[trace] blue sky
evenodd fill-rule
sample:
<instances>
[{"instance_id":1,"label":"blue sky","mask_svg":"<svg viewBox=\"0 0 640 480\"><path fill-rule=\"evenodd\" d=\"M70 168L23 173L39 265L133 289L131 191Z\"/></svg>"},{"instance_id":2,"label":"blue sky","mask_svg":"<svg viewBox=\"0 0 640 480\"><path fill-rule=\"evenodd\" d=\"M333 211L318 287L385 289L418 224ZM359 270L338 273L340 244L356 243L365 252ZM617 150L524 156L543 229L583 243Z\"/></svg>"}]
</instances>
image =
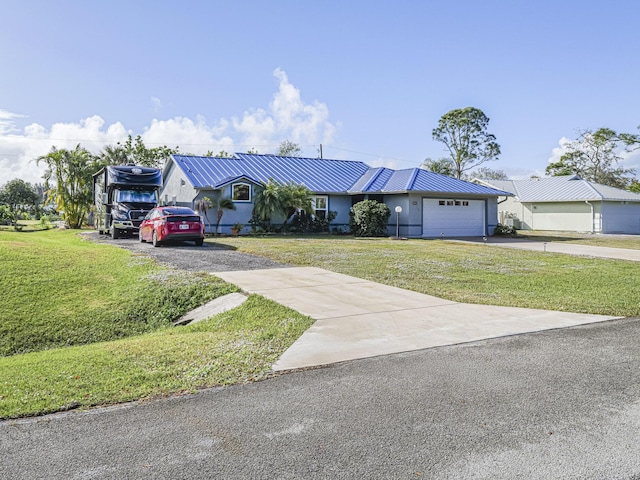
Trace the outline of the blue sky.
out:
<instances>
[{"instance_id":1,"label":"blue sky","mask_svg":"<svg viewBox=\"0 0 640 480\"><path fill-rule=\"evenodd\" d=\"M65 148L80 143L94 152L131 134L142 134L147 144L179 145L182 152L201 154L209 150L245 151L253 147L261 153L272 153L285 138L303 145L305 155L315 156L322 142L324 157L356 160L398 168L417 167L424 159L444 156L443 145L433 140L431 134L440 117L451 109L471 106L482 109L491 120L489 127L503 150L499 160L486 165L518 178L541 174L563 139L575 139L578 129L606 127L636 133L640 117L637 19L640 15L640 4L627 1L592 2L586 1L335 1L111 1L107 2L3 0L0 40L0 185L15 177L37 182L43 170L31 161L54 146ZM640 167L639 156L624 160L627 167Z\"/></svg>"}]
</instances>

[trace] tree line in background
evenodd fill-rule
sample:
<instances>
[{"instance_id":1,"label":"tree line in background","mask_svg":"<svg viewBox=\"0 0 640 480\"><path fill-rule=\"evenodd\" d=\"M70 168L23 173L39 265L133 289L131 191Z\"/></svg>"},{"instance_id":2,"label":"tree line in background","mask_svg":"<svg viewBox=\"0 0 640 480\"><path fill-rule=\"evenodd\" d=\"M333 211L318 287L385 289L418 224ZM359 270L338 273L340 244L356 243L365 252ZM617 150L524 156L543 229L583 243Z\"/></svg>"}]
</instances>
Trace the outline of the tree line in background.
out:
<instances>
[{"instance_id":1,"label":"tree line in background","mask_svg":"<svg viewBox=\"0 0 640 480\"><path fill-rule=\"evenodd\" d=\"M80 228L93 203L93 175L105 166L132 164L143 166L161 168L170 155L179 153L179 147L172 148L164 146L150 148L145 145L140 135L133 138L130 134L125 142L107 146L97 155L93 154L79 144L73 149L59 149L55 146L51 148L50 152L37 158L36 163L45 165L46 169L43 176L44 184L33 185L18 179L13 180L4 185L0 185L0 223L11 223L17 230L18 220L33 217L40 219L46 208L47 213L61 212L63 219L69 228ZM217 233L223 212L233 207L233 202L224 199L216 200L207 197L197 206L205 215L208 208L216 209L216 233ZM278 196L280 204L276 205L274 213L279 213L279 209L289 210L300 203L292 184L278 188ZM298 144L285 140L279 146L276 155L296 157L301 155L302 150ZM211 151L206 152L205 156L232 157L229 153L223 150L216 154ZM267 196L277 190L272 182L263 186ZM264 220L266 213L258 207L258 217ZM258 154L257 150L253 148L247 153Z\"/></svg>"},{"instance_id":2,"label":"tree line in background","mask_svg":"<svg viewBox=\"0 0 640 480\"><path fill-rule=\"evenodd\" d=\"M53 147L49 153L38 158L36 162L45 165L44 184L34 185L15 179L0 187L0 223L11 222L17 229L17 221L23 216L31 215L39 218L45 210L61 212L64 220L70 228L80 228L93 202L92 194L93 174L106 165L134 164L151 167L162 167L169 155L179 153L179 147L147 147L139 134L134 139L130 134L125 142L106 147L95 156L79 144L72 150ZM441 117L436 128L431 131L433 139L444 144L449 156L436 159L426 159L420 167L436 173L464 180L476 178L488 180L507 180L506 172L483 166L486 162L497 160L501 152L495 136L488 132L489 118L479 109L472 107L450 110ZM635 169L620 167L621 153L640 149L640 134L620 133L608 128L601 128L595 131L588 129L580 130L577 139L564 145L565 152L558 161L547 166L545 173L551 176L575 174L586 180L640 193L640 183L635 177ZM283 185L270 181L263 185L256 199L256 210L252 218L253 226L272 228L271 217L285 215L289 219L294 211L311 211L308 204L300 201L300 185ZM300 145L285 139L274 154L281 156L298 157L303 153ZM219 226L222 212L230 207L226 204L217 205L211 199L199 206L206 212L207 207L217 209L216 233ZM300 228L313 229L312 219L297 218ZM229 153L223 150L215 154L211 151L206 152L206 156L232 157ZM259 154L253 147L248 153Z\"/></svg>"},{"instance_id":3,"label":"tree line in background","mask_svg":"<svg viewBox=\"0 0 640 480\"><path fill-rule=\"evenodd\" d=\"M121 165L129 163L145 166L160 167L169 155L178 152L178 147L172 148L165 146L150 148L145 146L140 135L133 138L130 134L125 143L106 147L96 156L79 144L73 149L59 149L55 146L45 155L40 156L35 160L37 164L43 164L46 168L43 176L44 184L35 186L16 178L0 188L0 223L11 222L17 229L17 221L24 216L32 216L39 218L45 213L60 212L65 223L71 228L80 228L93 203L93 175L101 168L107 165Z\"/></svg>"},{"instance_id":4,"label":"tree line in background","mask_svg":"<svg viewBox=\"0 0 640 480\"><path fill-rule=\"evenodd\" d=\"M640 135L624 133L620 133L608 128L601 128L595 131L587 129L580 131L578 139L565 145L566 153L561 156L560 160L547 166L546 173L552 176L576 174L584 179L618 188L631 190L640 193L640 184L635 177L635 169L620 167L619 162L623 159L618 152L624 151L629 152L640 148Z\"/></svg>"},{"instance_id":5,"label":"tree line in background","mask_svg":"<svg viewBox=\"0 0 640 480\"><path fill-rule=\"evenodd\" d=\"M438 159L427 158L420 167L444 175L465 180L476 178L488 180L508 180L504 171L479 166L486 162L497 159L500 154L500 147L493 134L488 133L489 118L479 109L471 107L452 110L441 117L437 126L432 132L433 139L442 142L449 155ZM636 170L619 166L622 152L630 152L640 148L640 134L620 133L608 128L601 128L597 130L586 129L580 130L577 139L564 145L565 152L558 161L547 166L545 172L549 176L577 175L586 180L618 188L625 189L640 193L640 182L635 178Z\"/></svg>"}]
</instances>

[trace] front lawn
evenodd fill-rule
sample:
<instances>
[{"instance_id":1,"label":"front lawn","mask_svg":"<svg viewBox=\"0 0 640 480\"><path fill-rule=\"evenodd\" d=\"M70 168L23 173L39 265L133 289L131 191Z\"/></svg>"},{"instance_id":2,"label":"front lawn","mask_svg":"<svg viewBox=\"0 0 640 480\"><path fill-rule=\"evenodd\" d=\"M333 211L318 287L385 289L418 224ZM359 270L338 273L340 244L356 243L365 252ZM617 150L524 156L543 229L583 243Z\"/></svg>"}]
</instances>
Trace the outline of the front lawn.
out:
<instances>
[{"instance_id":1,"label":"front lawn","mask_svg":"<svg viewBox=\"0 0 640 480\"><path fill-rule=\"evenodd\" d=\"M352 237L327 236L323 237L226 237L209 241L236 248L240 251L265 256L275 260L301 266L314 266L460 302L522 307L621 316L640 316L640 263L518 250L440 240L416 240L398 241L386 239L356 239Z\"/></svg>"},{"instance_id":2,"label":"front lawn","mask_svg":"<svg viewBox=\"0 0 640 480\"><path fill-rule=\"evenodd\" d=\"M147 257L135 256L125 250L84 240L76 231L56 230L35 232L0 231L0 272L2 288L0 299L0 356L31 352L49 348L86 344L117 339L170 327L171 321L192 309L217 297L238 290L233 286L205 273L196 275L160 267Z\"/></svg>"},{"instance_id":3,"label":"front lawn","mask_svg":"<svg viewBox=\"0 0 640 480\"><path fill-rule=\"evenodd\" d=\"M281 355L313 322L310 318L258 296L252 296L240 307L192 326L173 328L171 321L207 301L238 289L216 277L160 267L150 259L116 247L85 241L74 231L52 230L37 232L0 231L0 271L3 293L0 297L0 418L12 418L83 407L116 403L264 378Z\"/></svg>"},{"instance_id":4,"label":"front lawn","mask_svg":"<svg viewBox=\"0 0 640 480\"><path fill-rule=\"evenodd\" d=\"M312 323L311 319L259 296L251 296L244 304L237 308L195 325L161 330L157 332L125 339L82 346L55 349L8 357L0 357L0 418L13 418L97 405L106 405L176 393L193 392L202 388L264 379L280 356Z\"/></svg>"}]
</instances>

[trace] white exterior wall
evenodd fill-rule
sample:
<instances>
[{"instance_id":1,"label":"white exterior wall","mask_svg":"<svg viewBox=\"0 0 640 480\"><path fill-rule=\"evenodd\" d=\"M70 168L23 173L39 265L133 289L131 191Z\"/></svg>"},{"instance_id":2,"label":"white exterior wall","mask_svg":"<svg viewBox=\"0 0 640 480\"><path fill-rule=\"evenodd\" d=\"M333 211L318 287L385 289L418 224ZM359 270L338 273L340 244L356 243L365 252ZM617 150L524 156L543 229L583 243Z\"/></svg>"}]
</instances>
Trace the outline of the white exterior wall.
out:
<instances>
[{"instance_id":1,"label":"white exterior wall","mask_svg":"<svg viewBox=\"0 0 640 480\"><path fill-rule=\"evenodd\" d=\"M197 190L193 188L179 169L172 163L166 175L163 180L163 186L160 191L160 204L173 204L173 197L175 196L177 205L193 207L193 200L198 194Z\"/></svg>"},{"instance_id":2,"label":"white exterior wall","mask_svg":"<svg viewBox=\"0 0 640 480\"><path fill-rule=\"evenodd\" d=\"M583 202L555 202L551 203L537 203L530 206L532 229L539 230L549 230L586 232L599 231L593 220L592 211L590 206ZM595 215L596 202L592 203Z\"/></svg>"},{"instance_id":3,"label":"white exterior wall","mask_svg":"<svg viewBox=\"0 0 640 480\"><path fill-rule=\"evenodd\" d=\"M513 218L519 220L519 226L516 225L517 228L526 229L531 229L530 223L531 219L531 215L528 206L519 202L512 197L507 197L507 199L497 204L497 214L498 222L504 225L508 223L506 219ZM502 200L501 196L500 200Z\"/></svg>"},{"instance_id":4,"label":"white exterior wall","mask_svg":"<svg viewBox=\"0 0 640 480\"><path fill-rule=\"evenodd\" d=\"M515 217L520 223L519 229L528 230L570 231L581 232L600 232L602 221L601 202L588 202L592 205L581 202L550 202L522 203L510 197L505 202L498 204L498 217L501 223L506 224L509 217Z\"/></svg>"}]
</instances>

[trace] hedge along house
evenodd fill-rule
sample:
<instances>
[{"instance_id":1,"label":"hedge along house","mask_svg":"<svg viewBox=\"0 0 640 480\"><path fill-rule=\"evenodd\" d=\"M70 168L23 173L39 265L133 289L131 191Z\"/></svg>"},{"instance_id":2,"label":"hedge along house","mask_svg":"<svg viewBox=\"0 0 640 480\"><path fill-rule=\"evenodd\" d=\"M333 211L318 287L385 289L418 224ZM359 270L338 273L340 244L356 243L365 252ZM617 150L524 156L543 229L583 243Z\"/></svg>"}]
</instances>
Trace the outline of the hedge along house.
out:
<instances>
[{"instance_id":1,"label":"hedge along house","mask_svg":"<svg viewBox=\"0 0 640 480\"><path fill-rule=\"evenodd\" d=\"M640 234L640 194L584 180L576 175L533 179L500 181L488 180L476 180L481 184L513 193L513 197L507 197L499 203L499 218L502 223L521 229L530 230L574 231L579 232Z\"/></svg>"},{"instance_id":2,"label":"hedge along house","mask_svg":"<svg viewBox=\"0 0 640 480\"><path fill-rule=\"evenodd\" d=\"M330 226L332 230L349 231L349 213L352 205L365 199L377 200L386 204L392 212L388 227L388 233L395 236L397 219L400 235L408 237L447 237L492 235L498 221L497 199L510 193L489 187L459 180L417 168L394 170L382 167L372 168L363 162L353 161L235 153L233 157L207 157L180 155L172 155L166 164L163 173L164 181L160 195L161 203L195 207L197 201L206 196L213 199L232 198L237 210L225 211L220 227L220 233L229 233L233 223L243 223L247 232L256 194L262 183L272 179L281 183L295 183L305 185L313 194L312 201L316 215L325 217L330 210L337 213ZM395 210L399 205L402 209L397 218Z\"/></svg>"}]
</instances>

